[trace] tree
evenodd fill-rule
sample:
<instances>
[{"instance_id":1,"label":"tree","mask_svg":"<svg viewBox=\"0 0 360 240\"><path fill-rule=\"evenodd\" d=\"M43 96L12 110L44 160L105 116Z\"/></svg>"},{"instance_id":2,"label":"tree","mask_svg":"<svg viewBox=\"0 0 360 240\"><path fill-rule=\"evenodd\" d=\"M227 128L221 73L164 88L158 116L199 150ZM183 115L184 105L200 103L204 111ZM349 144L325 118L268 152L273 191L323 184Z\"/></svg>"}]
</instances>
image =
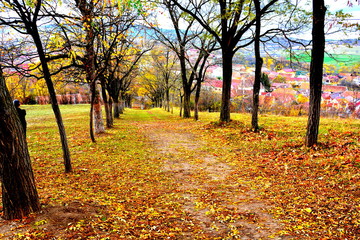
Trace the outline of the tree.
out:
<instances>
[{"instance_id":1,"label":"tree","mask_svg":"<svg viewBox=\"0 0 360 240\"><path fill-rule=\"evenodd\" d=\"M179 77L177 73L178 67L178 58L170 49L160 45L154 48L149 54L145 55L140 64L140 73L138 78L137 85L142 87L141 88L139 96L142 97L146 96L150 99L155 107L161 107L165 105L165 109L169 105L168 103L167 95L169 95L170 90L173 86L178 77Z\"/></svg>"},{"instance_id":2,"label":"tree","mask_svg":"<svg viewBox=\"0 0 360 240\"><path fill-rule=\"evenodd\" d=\"M170 91L174 86L177 79L179 77L177 73L178 67L178 59L176 55L168 48L160 49L153 51L153 54L151 54L151 65L156 69L157 75L158 80L160 84L160 88L165 92L163 93L164 97L163 101L165 109L170 113Z\"/></svg>"},{"instance_id":3,"label":"tree","mask_svg":"<svg viewBox=\"0 0 360 240\"><path fill-rule=\"evenodd\" d=\"M306 138L306 145L310 147L317 143L320 118L321 99L322 87L323 68L325 45L325 36L324 27L326 8L323 0L313 0L313 19L312 40L313 42L311 54L310 77L310 102Z\"/></svg>"},{"instance_id":4,"label":"tree","mask_svg":"<svg viewBox=\"0 0 360 240\"><path fill-rule=\"evenodd\" d=\"M199 118L199 103L200 99L201 87L202 84L205 80L206 75L206 71L211 64L212 63L208 62L208 58L210 57L210 53L215 50L216 43L217 42L210 37L205 35L203 37L199 37L199 46L195 48L197 48L199 52L198 54L198 58L199 62L195 69L196 77L196 85L194 114L194 119L197 121Z\"/></svg>"},{"instance_id":5,"label":"tree","mask_svg":"<svg viewBox=\"0 0 360 240\"><path fill-rule=\"evenodd\" d=\"M113 118L111 113L113 104L114 108L114 115L117 119L122 111L122 107L119 102L119 96L123 96L122 91L126 92L128 87L131 82L130 74L137 62L144 52L146 52L145 47L137 46L136 41L139 37L141 30L134 24L139 15L137 11L129 5L130 6L122 6L121 10L114 4L110 4L102 9L101 18L97 21L99 30L96 39L96 63L95 61L96 70L101 82L103 99L105 105L107 124L108 128L112 126ZM124 80L130 80L128 82ZM115 84L120 82L120 84Z\"/></svg>"},{"instance_id":6,"label":"tree","mask_svg":"<svg viewBox=\"0 0 360 240\"><path fill-rule=\"evenodd\" d=\"M129 89L135 74L137 67L138 62L145 53L151 49L145 49L143 50L135 47L132 41L125 41L117 46L116 50L116 54L113 60L109 66L107 74L105 78L104 85L111 98L114 103L114 117L118 119L124 108L123 104L125 99L126 93Z\"/></svg>"},{"instance_id":7,"label":"tree","mask_svg":"<svg viewBox=\"0 0 360 240\"><path fill-rule=\"evenodd\" d=\"M46 82L49 94L51 99L52 107L58 126L62 146L65 169L65 172L71 172L72 170L69 147L68 146L65 129L63 123L61 114L56 97L55 91L51 77L51 75L48 64L48 60L46 54L41 38L38 27L38 25L42 18L40 14L43 3L41 0L35 1L28 1L28 6L24 2L20 2L17 0L4 0L5 4L1 7L8 7L6 8L12 12L8 17L0 16L0 24L10 27L17 31L17 33L29 35L31 36L36 47L37 51L41 64L43 76Z\"/></svg>"},{"instance_id":8,"label":"tree","mask_svg":"<svg viewBox=\"0 0 360 240\"><path fill-rule=\"evenodd\" d=\"M173 51L177 56L179 61L183 95L182 102L183 112L182 116L185 118L191 118L191 95L197 86L194 81L201 81L199 77L202 73L203 70L206 65L206 59L213 49L203 49L209 47L215 48L212 44L205 45L209 42L213 42L214 41L210 38L205 39L204 29L200 26L195 24L195 19L184 12L178 7L173 4L171 0L164 0L166 1L161 1L168 14L174 30L173 32L169 31L158 26L154 26L152 23L148 23L156 33L156 40L159 41ZM191 54L190 51L198 49L198 54ZM190 3L185 2L184 5L189 6Z\"/></svg>"},{"instance_id":9,"label":"tree","mask_svg":"<svg viewBox=\"0 0 360 240\"><path fill-rule=\"evenodd\" d=\"M190 0L188 4L184 5L182 1L176 0L171 0L171 2L190 15L205 29L213 36L221 47L223 66L223 79L222 102L220 113L220 121L230 121L230 104L232 75L232 64L234 56L238 49L248 46L253 42L253 38L245 36L255 24L256 20L252 12L252 8L249 2L244 0L237 1L219 0L215 1L201 0ZM264 5L259 14L262 15L266 14L268 8L274 4L276 1L270 1Z\"/></svg>"},{"instance_id":10,"label":"tree","mask_svg":"<svg viewBox=\"0 0 360 240\"><path fill-rule=\"evenodd\" d=\"M100 84L105 105L107 124L108 128L112 126L112 117L110 113L110 106L114 100L114 109L116 110L118 99L113 98L107 86L111 85L106 81L113 81L112 76L119 71L118 60L124 52L119 51L120 48L127 52L126 46L132 46L127 43L133 43L134 35L137 36L136 32L129 29L134 29L136 19L137 21L138 12L136 4L130 1L122 1L120 5L115 1L75 0L75 6L69 2L69 8L78 9L75 13L57 20L58 25L62 30L62 37L65 46L69 46L68 53L71 57L74 68L72 70L80 71L82 76L85 75L86 81L90 88L92 102L90 112L90 138L95 142L94 127L97 134L105 131L101 113L100 92Z\"/></svg>"},{"instance_id":11,"label":"tree","mask_svg":"<svg viewBox=\"0 0 360 240\"><path fill-rule=\"evenodd\" d=\"M152 105L156 107L161 107L163 102L164 96L165 95L163 86L162 82L159 82L159 78L157 77L156 73L151 71L152 70L148 71L145 69L144 73L143 71L140 78L139 76L139 82L141 86L141 91L140 97L144 97L144 96L148 97L151 101Z\"/></svg>"},{"instance_id":12,"label":"tree","mask_svg":"<svg viewBox=\"0 0 360 240\"><path fill-rule=\"evenodd\" d=\"M96 59L95 50L95 43L96 33L95 29L96 23L94 22L95 16L95 5L99 2L91 0L75 0L76 6L79 10L81 14L82 23L85 30L85 46L84 67L86 74L86 81L90 84L91 98L90 121L90 136L92 141L95 142L94 129L95 124L95 132L100 133L105 132L104 125L102 120L102 116L100 96L99 86L97 82L97 78L95 70L95 63Z\"/></svg>"},{"instance_id":13,"label":"tree","mask_svg":"<svg viewBox=\"0 0 360 240\"><path fill-rule=\"evenodd\" d=\"M259 98L259 97L261 78L261 71L263 63L263 59L261 58L260 51L260 45L261 23L261 12L260 1L258 0L252 0L254 1L256 16L255 15L256 20L256 24L254 41L255 61L255 78L253 88L253 99L252 120L252 129L257 132L259 130L258 121Z\"/></svg>"},{"instance_id":14,"label":"tree","mask_svg":"<svg viewBox=\"0 0 360 240\"><path fill-rule=\"evenodd\" d=\"M30 158L25 137L20 120L12 103L10 95L5 83L5 81L1 67L0 68L0 170L1 168L0 177L2 184L2 200L4 216L5 219L19 219L28 215L32 212L40 211L40 205L31 165Z\"/></svg>"}]
</instances>

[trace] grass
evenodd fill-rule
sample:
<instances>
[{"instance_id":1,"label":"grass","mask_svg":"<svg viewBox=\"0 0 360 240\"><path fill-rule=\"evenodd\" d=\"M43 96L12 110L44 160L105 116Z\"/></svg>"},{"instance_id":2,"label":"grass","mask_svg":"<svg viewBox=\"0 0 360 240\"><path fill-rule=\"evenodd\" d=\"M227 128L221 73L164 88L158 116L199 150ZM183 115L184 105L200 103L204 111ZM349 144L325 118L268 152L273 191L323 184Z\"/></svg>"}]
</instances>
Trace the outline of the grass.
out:
<instances>
[{"instance_id":1,"label":"grass","mask_svg":"<svg viewBox=\"0 0 360 240\"><path fill-rule=\"evenodd\" d=\"M60 105L69 144L74 172L70 174L64 174L61 146L55 119L50 105L21 106L27 110L28 133L27 140L41 202L44 206L65 205L75 201L85 204L98 206L98 212L93 218L64 228L66 239L83 239L85 234L97 239L175 239L184 232L193 232L195 239L205 239L188 220L188 216L179 202L179 195L173 178L161 171L166 156L159 155L143 131L142 125L150 122L176 125L181 122L185 127L181 131L198 135L205 144L202 149L235 169L232 175L234 181L250 184L253 190L259 194L259 198L270 203L275 207L269 211L284 224L285 230L278 234L292 236L296 239L355 239L360 236L359 226L360 210L360 120L321 118L319 139L321 143L314 148L303 147L307 117L288 117L268 115L260 115L259 121L262 128L261 133L253 133L250 129L251 116L247 114L231 114L233 121L222 125L218 123L219 113L201 112L199 121L178 118L178 109L172 114L159 109L141 110L127 109L120 119L116 119L114 127L96 136L97 142L92 144L88 133L89 105ZM49 239L53 236L47 230L36 228L18 239ZM156 231L147 226L156 227Z\"/></svg>"},{"instance_id":2,"label":"grass","mask_svg":"<svg viewBox=\"0 0 360 240\"><path fill-rule=\"evenodd\" d=\"M326 64L338 66L342 66L343 65L348 66L352 66L360 62L360 55L350 54L331 54L331 56L327 54L325 54L324 59L324 63ZM299 59L299 61L310 62L311 60L310 56L306 54L299 54L301 55L297 56Z\"/></svg>"}]
</instances>

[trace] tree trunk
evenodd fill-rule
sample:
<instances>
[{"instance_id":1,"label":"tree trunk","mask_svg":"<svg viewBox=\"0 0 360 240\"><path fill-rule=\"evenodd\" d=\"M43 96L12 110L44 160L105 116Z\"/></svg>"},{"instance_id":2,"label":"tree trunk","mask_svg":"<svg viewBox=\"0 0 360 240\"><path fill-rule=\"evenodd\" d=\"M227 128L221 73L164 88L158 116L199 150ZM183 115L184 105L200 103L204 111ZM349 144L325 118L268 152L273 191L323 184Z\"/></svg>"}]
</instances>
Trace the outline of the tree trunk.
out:
<instances>
[{"instance_id":1,"label":"tree trunk","mask_svg":"<svg viewBox=\"0 0 360 240\"><path fill-rule=\"evenodd\" d=\"M106 102L105 104L104 102L105 108L106 118L106 122L107 128L112 128L114 123L113 120L111 107L112 107L110 103L111 102Z\"/></svg>"},{"instance_id":2,"label":"tree trunk","mask_svg":"<svg viewBox=\"0 0 360 240\"><path fill-rule=\"evenodd\" d=\"M305 142L306 146L310 147L317 143L318 139L318 135L320 119L321 101L322 84L323 70L323 66L325 45L324 23L326 8L324 4L324 0L313 0L313 21L312 38L313 42L311 59L310 74L310 102L308 120L306 138Z\"/></svg>"},{"instance_id":3,"label":"tree trunk","mask_svg":"<svg viewBox=\"0 0 360 240\"><path fill-rule=\"evenodd\" d=\"M114 118L120 118L121 107L118 99L114 99L113 107L114 113Z\"/></svg>"},{"instance_id":4,"label":"tree trunk","mask_svg":"<svg viewBox=\"0 0 360 240\"><path fill-rule=\"evenodd\" d=\"M0 165L1 173L0 177L2 184L2 192L3 218L8 220L13 219L20 219L28 215L32 212L36 212L40 210L40 205L29 155L27 144L20 120L17 114L16 110L11 101L11 98L3 77L2 71L0 68Z\"/></svg>"},{"instance_id":5,"label":"tree trunk","mask_svg":"<svg viewBox=\"0 0 360 240\"><path fill-rule=\"evenodd\" d=\"M102 96L104 103L106 118L106 124L107 128L112 128L113 126L113 120L111 112L111 108L108 100L108 96L106 92L105 85L102 80L101 88L102 92ZM109 98L110 100L110 97Z\"/></svg>"},{"instance_id":6,"label":"tree trunk","mask_svg":"<svg viewBox=\"0 0 360 240\"><path fill-rule=\"evenodd\" d=\"M195 99L195 105L194 114L194 118L196 121L199 120L199 103L201 88L201 82L198 78L196 85L197 84L196 88Z\"/></svg>"},{"instance_id":7,"label":"tree trunk","mask_svg":"<svg viewBox=\"0 0 360 240\"><path fill-rule=\"evenodd\" d=\"M220 121L223 122L229 122L230 120L230 108L231 104L230 102L231 94L232 74L232 63L233 55L231 52L223 50L222 56L223 58L223 83L222 96L222 100L220 114Z\"/></svg>"},{"instance_id":8,"label":"tree trunk","mask_svg":"<svg viewBox=\"0 0 360 240\"><path fill-rule=\"evenodd\" d=\"M125 101L122 96L119 104L119 113L122 114L124 113L125 103Z\"/></svg>"},{"instance_id":9,"label":"tree trunk","mask_svg":"<svg viewBox=\"0 0 360 240\"><path fill-rule=\"evenodd\" d=\"M95 93L95 82L92 82L90 85L91 98L90 107L90 118L89 125L90 137L92 141L93 142L95 143L96 141L94 131L94 119L93 114L94 116L94 111Z\"/></svg>"},{"instance_id":10,"label":"tree trunk","mask_svg":"<svg viewBox=\"0 0 360 240\"><path fill-rule=\"evenodd\" d=\"M183 95L181 94L181 90L180 92L180 109L179 116L182 117L183 113Z\"/></svg>"},{"instance_id":11,"label":"tree trunk","mask_svg":"<svg viewBox=\"0 0 360 240\"><path fill-rule=\"evenodd\" d=\"M190 118L191 116L191 105L190 107L191 90L186 88L185 86L184 88L183 105L183 118Z\"/></svg>"},{"instance_id":12,"label":"tree trunk","mask_svg":"<svg viewBox=\"0 0 360 240\"><path fill-rule=\"evenodd\" d=\"M101 104L99 90L96 82L97 78L96 74L95 61L96 55L95 57L94 42L95 35L94 24L94 1L92 0L88 2L85 0L80 0L76 1L75 0L77 8L81 11L83 22L83 24L86 33L85 38L85 49L84 66L86 74L86 79L90 86L92 98L91 100L90 119L90 132L91 140L95 143L94 128L96 133L100 133L105 132L102 116L101 109Z\"/></svg>"},{"instance_id":13,"label":"tree trunk","mask_svg":"<svg viewBox=\"0 0 360 240\"><path fill-rule=\"evenodd\" d=\"M257 132L259 129L258 120L259 98L260 87L261 79L261 70L263 62L263 59L261 58L260 51L260 34L261 26L260 1L258 0L254 0L254 2L256 10L256 29L254 45L256 66L255 69L255 76L253 88L253 99L252 120L252 127L253 131Z\"/></svg>"},{"instance_id":14,"label":"tree trunk","mask_svg":"<svg viewBox=\"0 0 360 240\"><path fill-rule=\"evenodd\" d=\"M109 102L108 100L109 108L109 114L111 119L112 127L114 123L113 112L113 102L111 97L109 97Z\"/></svg>"},{"instance_id":15,"label":"tree trunk","mask_svg":"<svg viewBox=\"0 0 360 240\"><path fill-rule=\"evenodd\" d=\"M99 89L98 83L97 85L95 81L95 87L94 110L94 116L93 114L94 119L95 133L104 133L105 131L102 114L101 101Z\"/></svg>"},{"instance_id":16,"label":"tree trunk","mask_svg":"<svg viewBox=\"0 0 360 240\"><path fill-rule=\"evenodd\" d=\"M61 113L58 104L54 87L51 78L50 70L49 70L44 51L38 31L36 26L34 26L32 36L37 49L43 70L44 78L46 82L51 101L52 108L56 119L60 135L61 142L62 146L64 163L65 167L65 172L67 173L72 171L70 153L67 140L65 129L63 123Z\"/></svg>"},{"instance_id":17,"label":"tree trunk","mask_svg":"<svg viewBox=\"0 0 360 240\"><path fill-rule=\"evenodd\" d=\"M170 98L169 87L167 86L165 95L166 101L166 107L165 107L167 112L170 112Z\"/></svg>"}]
</instances>

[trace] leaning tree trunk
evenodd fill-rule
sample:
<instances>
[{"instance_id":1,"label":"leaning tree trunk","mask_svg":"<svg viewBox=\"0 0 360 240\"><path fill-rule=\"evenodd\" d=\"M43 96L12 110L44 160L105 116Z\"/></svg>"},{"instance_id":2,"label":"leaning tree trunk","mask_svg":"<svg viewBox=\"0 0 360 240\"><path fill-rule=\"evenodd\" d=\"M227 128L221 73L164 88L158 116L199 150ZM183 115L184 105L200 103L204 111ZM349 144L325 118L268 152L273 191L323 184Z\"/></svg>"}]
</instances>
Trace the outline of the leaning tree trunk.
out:
<instances>
[{"instance_id":1,"label":"leaning tree trunk","mask_svg":"<svg viewBox=\"0 0 360 240\"><path fill-rule=\"evenodd\" d=\"M0 172L0 177L2 184L2 194L3 216L4 219L20 219L28 215L32 212L36 212L40 210L40 205L31 165L30 158L25 137L20 120L17 114L16 110L11 101L11 97L5 84L1 69L0 70Z\"/></svg>"},{"instance_id":2,"label":"leaning tree trunk","mask_svg":"<svg viewBox=\"0 0 360 240\"><path fill-rule=\"evenodd\" d=\"M310 102L306 138L306 146L310 147L317 143L318 139L318 135L320 119L321 101L322 84L323 66L325 45L324 23L326 8L324 4L324 0L313 0L313 21L312 38L313 42L311 59L310 74Z\"/></svg>"},{"instance_id":3,"label":"leaning tree trunk","mask_svg":"<svg viewBox=\"0 0 360 240\"><path fill-rule=\"evenodd\" d=\"M259 129L258 121L259 99L261 72L263 61L260 54L260 36L261 24L260 1L258 0L254 0L254 2L256 10L256 29L254 45L256 65L255 70L255 76L253 88L253 99L252 120L252 127L253 131L257 132Z\"/></svg>"},{"instance_id":4,"label":"leaning tree trunk","mask_svg":"<svg viewBox=\"0 0 360 240\"><path fill-rule=\"evenodd\" d=\"M51 77L50 71L47 62L45 54L39 34L35 25L32 36L38 52L41 65L43 70L44 78L46 82L51 101L52 108L57 122L58 127L62 146L65 171L67 173L72 171L70 152L68 145L65 129L62 118L59 106L57 100L55 91Z\"/></svg>"}]
</instances>

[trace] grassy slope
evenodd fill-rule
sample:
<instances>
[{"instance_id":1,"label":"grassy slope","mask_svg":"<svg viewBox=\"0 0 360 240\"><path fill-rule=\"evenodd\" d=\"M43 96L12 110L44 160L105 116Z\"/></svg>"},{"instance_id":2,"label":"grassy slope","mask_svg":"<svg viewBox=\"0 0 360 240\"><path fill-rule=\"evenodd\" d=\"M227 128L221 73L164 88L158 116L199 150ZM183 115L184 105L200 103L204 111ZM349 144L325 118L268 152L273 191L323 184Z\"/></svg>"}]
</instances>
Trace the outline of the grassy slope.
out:
<instances>
[{"instance_id":1,"label":"grassy slope","mask_svg":"<svg viewBox=\"0 0 360 240\"><path fill-rule=\"evenodd\" d=\"M155 118L146 111L127 109L121 119L116 120L115 127L104 134L97 136L98 143L91 143L88 132L88 114L89 108L86 104L76 106L61 106L62 112L71 150L74 172L65 176L62 163L61 148L54 118L50 106L23 106L27 111L29 147L41 202L46 205L62 205L73 201L100 206L104 208L90 221L81 222L72 228L68 227L66 238L73 239L81 236L85 233L96 238L111 237L118 239L154 239L173 238L186 231L196 232L196 227L185 221L187 216L177 201L178 196L176 192L174 180L161 171L162 159L154 156L154 149L134 122L166 120L170 122L179 121L187 121L189 125L188 131L199 135L208 145L204 149L234 168L233 178L240 183L248 184L258 193L260 198L270 202L275 207L270 211L285 224L285 230L278 234L296 236L300 239L355 239L360 236L359 226L360 212L360 144L360 121L349 119L321 119L320 137L321 144L314 149L303 148L303 140L305 132L306 117L260 116L260 125L265 129L259 133L250 132L250 115L232 114L233 122L223 125L214 123L218 118L218 113L200 113L200 121L184 120L158 109L151 110ZM50 237L51 233L41 229L28 233L46 239ZM194 235L194 239L205 239L200 236ZM158 226L155 231L147 226Z\"/></svg>"}]
</instances>

